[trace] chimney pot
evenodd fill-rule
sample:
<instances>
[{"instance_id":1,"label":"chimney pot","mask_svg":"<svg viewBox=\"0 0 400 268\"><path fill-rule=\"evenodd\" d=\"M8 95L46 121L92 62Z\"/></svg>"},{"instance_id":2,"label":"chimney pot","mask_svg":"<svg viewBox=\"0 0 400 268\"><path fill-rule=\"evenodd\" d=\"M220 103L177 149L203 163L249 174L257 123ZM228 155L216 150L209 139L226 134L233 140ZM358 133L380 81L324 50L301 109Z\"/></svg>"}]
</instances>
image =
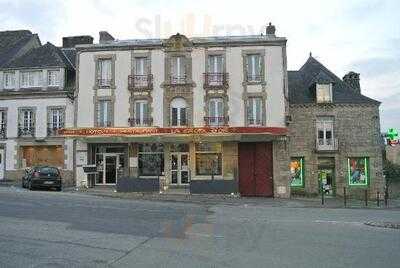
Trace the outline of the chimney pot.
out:
<instances>
[{"instance_id":1,"label":"chimney pot","mask_svg":"<svg viewBox=\"0 0 400 268\"><path fill-rule=\"evenodd\" d=\"M266 28L266 35L273 36L275 36L276 28L270 21L268 25Z\"/></svg>"},{"instance_id":2,"label":"chimney pot","mask_svg":"<svg viewBox=\"0 0 400 268\"><path fill-rule=\"evenodd\" d=\"M348 72L343 78L343 81L355 92L359 94L361 94L360 81L360 74L352 71Z\"/></svg>"}]
</instances>

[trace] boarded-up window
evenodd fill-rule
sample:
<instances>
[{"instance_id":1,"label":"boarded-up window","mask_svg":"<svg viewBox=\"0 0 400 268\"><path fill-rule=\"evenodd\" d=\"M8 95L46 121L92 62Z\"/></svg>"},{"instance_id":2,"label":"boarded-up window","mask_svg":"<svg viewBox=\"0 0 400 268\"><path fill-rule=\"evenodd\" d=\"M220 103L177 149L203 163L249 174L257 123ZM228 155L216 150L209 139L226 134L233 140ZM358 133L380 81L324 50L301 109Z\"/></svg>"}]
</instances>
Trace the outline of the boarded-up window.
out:
<instances>
[{"instance_id":1,"label":"boarded-up window","mask_svg":"<svg viewBox=\"0 0 400 268\"><path fill-rule=\"evenodd\" d=\"M64 162L64 151L63 146L56 145L58 146L21 146L22 156L22 167L30 167L38 165L43 165L52 166L60 168L63 168Z\"/></svg>"}]
</instances>

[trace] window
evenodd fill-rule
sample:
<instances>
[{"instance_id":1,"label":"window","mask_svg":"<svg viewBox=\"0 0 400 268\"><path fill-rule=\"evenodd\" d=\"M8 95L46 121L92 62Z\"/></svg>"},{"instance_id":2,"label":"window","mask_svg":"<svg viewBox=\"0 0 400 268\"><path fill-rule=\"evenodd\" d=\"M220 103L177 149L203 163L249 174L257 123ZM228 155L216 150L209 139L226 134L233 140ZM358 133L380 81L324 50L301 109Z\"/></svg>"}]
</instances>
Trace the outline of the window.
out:
<instances>
[{"instance_id":1,"label":"window","mask_svg":"<svg viewBox=\"0 0 400 268\"><path fill-rule=\"evenodd\" d=\"M174 126L186 126L187 124L187 106L186 101L182 98L176 98L172 100L171 105L171 125Z\"/></svg>"},{"instance_id":2,"label":"window","mask_svg":"<svg viewBox=\"0 0 400 268\"><path fill-rule=\"evenodd\" d=\"M134 83L135 87L146 87L149 85L148 68L148 59L145 57L136 57L135 60L134 79Z\"/></svg>"},{"instance_id":3,"label":"window","mask_svg":"<svg viewBox=\"0 0 400 268\"><path fill-rule=\"evenodd\" d=\"M64 110L61 108L54 108L50 110L51 120L51 126L53 129L57 129L65 127L64 126Z\"/></svg>"},{"instance_id":4,"label":"window","mask_svg":"<svg viewBox=\"0 0 400 268\"><path fill-rule=\"evenodd\" d=\"M224 111L224 103L222 98L213 98L209 100L209 116L206 121L209 125L214 126L224 125L225 124Z\"/></svg>"},{"instance_id":5,"label":"window","mask_svg":"<svg viewBox=\"0 0 400 268\"><path fill-rule=\"evenodd\" d=\"M304 158L302 157L298 157L296 158L292 158L290 163L290 167L291 187L304 187Z\"/></svg>"},{"instance_id":6,"label":"window","mask_svg":"<svg viewBox=\"0 0 400 268\"><path fill-rule=\"evenodd\" d=\"M7 89L11 89L15 88L15 73L13 72L5 72L4 75L4 88Z\"/></svg>"},{"instance_id":7,"label":"window","mask_svg":"<svg viewBox=\"0 0 400 268\"><path fill-rule=\"evenodd\" d=\"M103 87L107 87L111 86L112 76L112 70L111 65L112 67L112 63L111 59L99 59L98 64L98 85Z\"/></svg>"},{"instance_id":8,"label":"window","mask_svg":"<svg viewBox=\"0 0 400 268\"><path fill-rule=\"evenodd\" d=\"M332 102L332 88L331 84L317 84L316 87L317 102L320 103L327 103Z\"/></svg>"},{"instance_id":9,"label":"window","mask_svg":"<svg viewBox=\"0 0 400 268\"><path fill-rule=\"evenodd\" d=\"M181 56L171 57L171 83L174 84L182 84L186 82L185 57Z\"/></svg>"},{"instance_id":10,"label":"window","mask_svg":"<svg viewBox=\"0 0 400 268\"><path fill-rule=\"evenodd\" d=\"M224 81L223 61L224 59L222 55L209 55L208 58L207 80L208 85L213 86L215 86L222 85Z\"/></svg>"},{"instance_id":11,"label":"window","mask_svg":"<svg viewBox=\"0 0 400 268\"><path fill-rule=\"evenodd\" d=\"M348 184L351 186L367 186L369 183L369 158L365 157L351 157L353 158L348 158Z\"/></svg>"},{"instance_id":12,"label":"window","mask_svg":"<svg viewBox=\"0 0 400 268\"><path fill-rule=\"evenodd\" d=\"M29 72L21 72L21 88L42 87L42 71L31 71Z\"/></svg>"},{"instance_id":13,"label":"window","mask_svg":"<svg viewBox=\"0 0 400 268\"><path fill-rule=\"evenodd\" d=\"M262 76L262 64L261 55L259 54L255 54L251 55L247 55L246 69L247 73L247 82L261 82Z\"/></svg>"},{"instance_id":14,"label":"window","mask_svg":"<svg viewBox=\"0 0 400 268\"><path fill-rule=\"evenodd\" d=\"M48 86L51 87L55 87L59 86L59 79L60 71L58 70L49 70L48 73Z\"/></svg>"},{"instance_id":15,"label":"window","mask_svg":"<svg viewBox=\"0 0 400 268\"><path fill-rule=\"evenodd\" d=\"M19 121L18 132L18 136L23 136L32 135L33 137L35 130L35 124L34 126L35 120L35 114L33 109L31 108L24 108L19 111Z\"/></svg>"},{"instance_id":16,"label":"window","mask_svg":"<svg viewBox=\"0 0 400 268\"><path fill-rule=\"evenodd\" d=\"M262 98L260 97L252 97L248 99L247 104L247 121L248 125L262 125L262 106L263 108L262 102Z\"/></svg>"},{"instance_id":17,"label":"window","mask_svg":"<svg viewBox=\"0 0 400 268\"><path fill-rule=\"evenodd\" d=\"M318 149L333 149L334 145L333 130L333 126L334 122L333 118L329 117L321 117L317 119L317 141Z\"/></svg>"},{"instance_id":18,"label":"window","mask_svg":"<svg viewBox=\"0 0 400 268\"><path fill-rule=\"evenodd\" d=\"M111 122L112 116L111 111L111 101L109 100L99 100L97 104L97 126L102 127L107 127L111 126Z\"/></svg>"},{"instance_id":19,"label":"window","mask_svg":"<svg viewBox=\"0 0 400 268\"><path fill-rule=\"evenodd\" d=\"M5 110L0 110L0 138L6 138L7 116L7 111Z\"/></svg>"},{"instance_id":20,"label":"window","mask_svg":"<svg viewBox=\"0 0 400 268\"><path fill-rule=\"evenodd\" d=\"M139 100L134 102L134 117L135 125L148 125L150 124L149 115L148 101L146 100Z\"/></svg>"},{"instance_id":21,"label":"window","mask_svg":"<svg viewBox=\"0 0 400 268\"><path fill-rule=\"evenodd\" d=\"M196 153L196 175L222 175L222 145L219 143L198 143L195 145Z\"/></svg>"},{"instance_id":22,"label":"window","mask_svg":"<svg viewBox=\"0 0 400 268\"><path fill-rule=\"evenodd\" d=\"M139 144L138 161L138 170L139 176L156 176L164 174L164 159L163 144Z\"/></svg>"}]
</instances>

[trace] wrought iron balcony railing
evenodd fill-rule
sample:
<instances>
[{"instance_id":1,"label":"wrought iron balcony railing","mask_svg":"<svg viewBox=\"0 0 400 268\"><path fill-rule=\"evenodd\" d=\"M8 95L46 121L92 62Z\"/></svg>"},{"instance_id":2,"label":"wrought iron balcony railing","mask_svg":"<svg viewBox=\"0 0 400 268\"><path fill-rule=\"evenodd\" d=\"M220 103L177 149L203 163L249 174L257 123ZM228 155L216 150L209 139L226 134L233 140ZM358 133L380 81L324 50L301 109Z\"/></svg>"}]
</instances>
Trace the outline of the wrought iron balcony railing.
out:
<instances>
[{"instance_id":1,"label":"wrought iron balcony railing","mask_svg":"<svg viewBox=\"0 0 400 268\"><path fill-rule=\"evenodd\" d=\"M257 75L251 74L247 74L246 81L246 82L251 83L258 83L263 81L263 75Z\"/></svg>"},{"instance_id":2,"label":"wrought iron balcony railing","mask_svg":"<svg viewBox=\"0 0 400 268\"><path fill-rule=\"evenodd\" d=\"M18 127L18 136L21 137L25 137L30 136L34 137L35 135L35 127L34 123L25 123L23 124L19 124Z\"/></svg>"},{"instance_id":3,"label":"wrought iron balcony railing","mask_svg":"<svg viewBox=\"0 0 400 268\"><path fill-rule=\"evenodd\" d=\"M98 78L97 81L97 85L100 87L110 87L112 84L112 79L108 79Z\"/></svg>"},{"instance_id":4,"label":"wrought iron balcony railing","mask_svg":"<svg viewBox=\"0 0 400 268\"><path fill-rule=\"evenodd\" d=\"M227 126L229 121L229 117L227 116L223 116L219 117L204 117L204 119L206 126L211 126L216 127Z\"/></svg>"},{"instance_id":5,"label":"wrought iron balcony railing","mask_svg":"<svg viewBox=\"0 0 400 268\"><path fill-rule=\"evenodd\" d=\"M143 89L147 90L151 90L153 87L153 75L151 74L147 74L149 75L129 75L128 78L128 85L130 90L143 90Z\"/></svg>"},{"instance_id":6,"label":"wrought iron balcony railing","mask_svg":"<svg viewBox=\"0 0 400 268\"><path fill-rule=\"evenodd\" d=\"M58 124L50 123L48 123L47 128L47 135L50 136L54 136L58 135L58 130L64 128L65 125L64 122L59 122Z\"/></svg>"},{"instance_id":7,"label":"wrought iron balcony railing","mask_svg":"<svg viewBox=\"0 0 400 268\"><path fill-rule=\"evenodd\" d=\"M132 127L151 126L153 123L153 119L149 117L150 118L129 118L128 121L129 125Z\"/></svg>"},{"instance_id":8,"label":"wrought iron balcony railing","mask_svg":"<svg viewBox=\"0 0 400 268\"><path fill-rule=\"evenodd\" d=\"M332 139L334 138L328 139L323 139L317 138L316 141L316 150L319 151L337 151L338 149L338 139Z\"/></svg>"},{"instance_id":9,"label":"wrought iron balcony railing","mask_svg":"<svg viewBox=\"0 0 400 268\"><path fill-rule=\"evenodd\" d=\"M170 76L170 84L173 85L183 85L188 83L188 80L186 75L181 76L177 76L174 75Z\"/></svg>"},{"instance_id":10,"label":"wrought iron balcony railing","mask_svg":"<svg viewBox=\"0 0 400 268\"><path fill-rule=\"evenodd\" d=\"M97 127L110 127L112 126L112 122L110 121L106 121L100 122L102 121L98 122L97 123Z\"/></svg>"},{"instance_id":11,"label":"wrought iron balcony railing","mask_svg":"<svg viewBox=\"0 0 400 268\"><path fill-rule=\"evenodd\" d=\"M228 73L204 73L204 87L207 88L227 88L228 86Z\"/></svg>"},{"instance_id":12,"label":"wrought iron balcony railing","mask_svg":"<svg viewBox=\"0 0 400 268\"><path fill-rule=\"evenodd\" d=\"M247 124L250 126L262 126L262 121L259 117L258 119L252 117L248 117L247 120Z\"/></svg>"}]
</instances>

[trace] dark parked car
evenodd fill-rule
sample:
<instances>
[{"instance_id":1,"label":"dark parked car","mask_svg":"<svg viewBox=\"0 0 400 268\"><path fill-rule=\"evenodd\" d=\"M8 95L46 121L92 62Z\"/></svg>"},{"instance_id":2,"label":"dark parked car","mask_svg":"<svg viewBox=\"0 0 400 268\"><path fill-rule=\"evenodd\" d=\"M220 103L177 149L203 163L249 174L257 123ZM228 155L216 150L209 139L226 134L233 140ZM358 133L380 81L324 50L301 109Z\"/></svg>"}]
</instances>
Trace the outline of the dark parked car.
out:
<instances>
[{"instance_id":1,"label":"dark parked car","mask_svg":"<svg viewBox=\"0 0 400 268\"><path fill-rule=\"evenodd\" d=\"M62 187L62 180L61 175L58 168L49 166L36 166L26 170L26 174L22 177L22 187L30 189L30 190L38 188L57 189L55 190L61 191Z\"/></svg>"}]
</instances>

